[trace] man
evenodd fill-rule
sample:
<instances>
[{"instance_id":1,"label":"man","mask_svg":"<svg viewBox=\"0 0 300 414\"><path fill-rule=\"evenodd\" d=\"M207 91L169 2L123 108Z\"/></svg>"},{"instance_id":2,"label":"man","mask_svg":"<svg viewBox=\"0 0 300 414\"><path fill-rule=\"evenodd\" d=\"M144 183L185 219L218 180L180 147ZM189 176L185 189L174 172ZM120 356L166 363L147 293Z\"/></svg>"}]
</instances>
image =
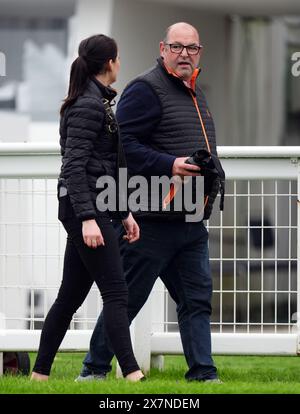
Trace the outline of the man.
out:
<instances>
[{"instance_id":1,"label":"man","mask_svg":"<svg viewBox=\"0 0 300 414\"><path fill-rule=\"evenodd\" d=\"M204 149L216 154L215 134L213 122L204 97L196 82L199 71L198 67L202 47L197 30L187 23L176 23L167 29L165 40L160 43L160 57L157 66L135 79L126 87L118 105L117 114L130 175L143 175L148 179L152 176L199 176L199 167L184 163L195 150ZM218 381L217 374L211 355L211 337L210 326L212 283L209 265L208 234L203 221L193 222L185 222L185 212L161 211L156 212L140 211L135 216L140 227L141 235L140 240L123 249L123 264L129 291L128 315L131 322L147 300L147 299L159 274L177 305L179 328L185 356L189 368L185 375L186 380L211 381ZM103 379L111 369L110 363L113 356L105 337L102 315L100 315L91 339L90 350L85 359L83 370L77 380Z\"/></svg>"}]
</instances>

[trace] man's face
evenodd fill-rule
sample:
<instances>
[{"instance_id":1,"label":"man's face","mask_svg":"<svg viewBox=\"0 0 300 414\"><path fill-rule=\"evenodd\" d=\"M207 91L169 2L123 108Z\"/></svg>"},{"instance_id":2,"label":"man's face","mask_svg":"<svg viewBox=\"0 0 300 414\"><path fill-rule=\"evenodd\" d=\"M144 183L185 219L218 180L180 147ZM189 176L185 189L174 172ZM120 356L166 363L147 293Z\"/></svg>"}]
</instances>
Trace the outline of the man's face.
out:
<instances>
[{"instance_id":1,"label":"man's face","mask_svg":"<svg viewBox=\"0 0 300 414\"><path fill-rule=\"evenodd\" d=\"M190 80L195 69L199 65L201 50L196 54L187 53L189 51L185 48L179 53L173 53L180 50L180 45L187 46L194 46L196 52L196 47L200 44L198 35L196 31L189 28L177 28L170 31L166 42L160 42L160 52L162 56L167 67L171 69L182 79L187 81Z\"/></svg>"}]
</instances>

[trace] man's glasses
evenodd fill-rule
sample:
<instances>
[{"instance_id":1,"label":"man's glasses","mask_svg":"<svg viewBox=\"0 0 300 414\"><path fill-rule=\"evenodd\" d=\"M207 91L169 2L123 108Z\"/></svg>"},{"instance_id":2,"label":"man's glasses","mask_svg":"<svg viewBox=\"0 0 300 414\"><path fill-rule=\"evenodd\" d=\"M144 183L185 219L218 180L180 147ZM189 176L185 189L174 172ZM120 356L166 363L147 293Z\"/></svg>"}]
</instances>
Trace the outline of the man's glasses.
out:
<instances>
[{"instance_id":1,"label":"man's glasses","mask_svg":"<svg viewBox=\"0 0 300 414\"><path fill-rule=\"evenodd\" d=\"M197 55L203 47L202 45L191 45L183 46L185 45L174 43L176 44L170 44L166 43L164 44L169 46L172 53L174 53L178 54L182 53L185 48L186 50L188 55Z\"/></svg>"}]
</instances>

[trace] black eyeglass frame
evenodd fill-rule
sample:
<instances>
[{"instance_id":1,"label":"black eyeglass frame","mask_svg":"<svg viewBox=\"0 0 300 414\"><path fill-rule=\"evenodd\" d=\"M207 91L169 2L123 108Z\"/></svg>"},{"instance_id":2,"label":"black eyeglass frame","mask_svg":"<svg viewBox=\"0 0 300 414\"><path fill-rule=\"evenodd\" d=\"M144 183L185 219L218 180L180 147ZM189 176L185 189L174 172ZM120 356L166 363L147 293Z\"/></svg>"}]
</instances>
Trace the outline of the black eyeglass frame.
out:
<instances>
[{"instance_id":1,"label":"black eyeglass frame","mask_svg":"<svg viewBox=\"0 0 300 414\"><path fill-rule=\"evenodd\" d=\"M203 49L203 45L185 45L187 46L177 43L163 43L166 45L170 47L170 51L173 53L177 54L181 54L185 48L186 50L188 55L190 55L194 56L199 54L201 49ZM195 53L190 53L188 49L189 48L193 48L197 49L197 52ZM180 47L180 50L176 51L172 50L173 45L174 46Z\"/></svg>"}]
</instances>

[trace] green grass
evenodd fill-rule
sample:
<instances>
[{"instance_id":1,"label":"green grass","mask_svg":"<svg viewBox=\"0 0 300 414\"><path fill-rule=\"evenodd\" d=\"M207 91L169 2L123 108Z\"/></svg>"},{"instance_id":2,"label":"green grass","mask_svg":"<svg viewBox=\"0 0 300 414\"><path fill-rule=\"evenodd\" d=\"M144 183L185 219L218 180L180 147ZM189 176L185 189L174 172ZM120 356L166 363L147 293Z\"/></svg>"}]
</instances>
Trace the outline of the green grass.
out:
<instances>
[{"instance_id":1,"label":"green grass","mask_svg":"<svg viewBox=\"0 0 300 414\"><path fill-rule=\"evenodd\" d=\"M165 356L165 368L163 372L152 369L146 382L135 384L129 383L122 379L116 379L113 372L105 382L74 383L74 379L78 374L81 368L81 364L84 354L80 353L59 353L55 359L50 380L46 383L31 382L27 377L6 376L0 377L0 394L136 394L183 394L232 394L236 393L243 394L276 394L300 394L300 359L296 357L218 356L214 357L223 384L207 384L195 382L191 383L185 381L184 376L186 365L184 358L180 356ZM30 354L32 367L36 354Z\"/></svg>"}]
</instances>

